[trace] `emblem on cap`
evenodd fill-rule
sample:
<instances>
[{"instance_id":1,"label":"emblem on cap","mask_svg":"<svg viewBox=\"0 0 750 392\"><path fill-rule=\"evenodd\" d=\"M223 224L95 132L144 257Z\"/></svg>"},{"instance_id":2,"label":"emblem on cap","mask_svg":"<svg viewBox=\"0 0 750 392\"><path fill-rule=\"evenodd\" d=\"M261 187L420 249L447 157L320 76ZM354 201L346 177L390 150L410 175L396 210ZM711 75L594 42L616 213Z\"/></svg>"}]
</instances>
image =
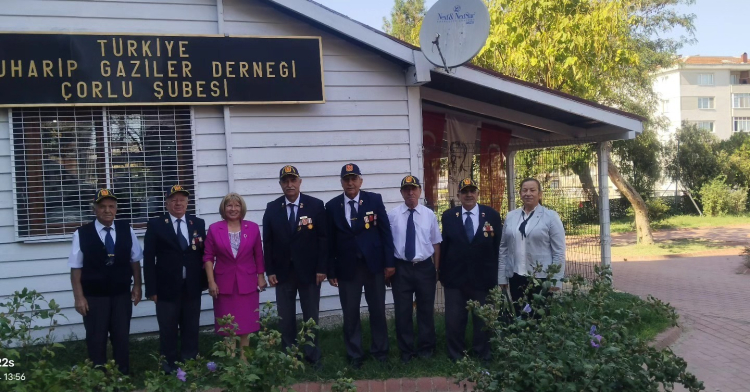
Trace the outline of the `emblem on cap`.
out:
<instances>
[{"instance_id":1,"label":"emblem on cap","mask_svg":"<svg viewBox=\"0 0 750 392\"><path fill-rule=\"evenodd\" d=\"M412 176L408 176L407 178L406 176L405 182L410 183L414 182L413 181L413 177Z\"/></svg>"},{"instance_id":2,"label":"emblem on cap","mask_svg":"<svg viewBox=\"0 0 750 392\"><path fill-rule=\"evenodd\" d=\"M179 191L183 190L181 186L179 185L175 185L173 188L174 191Z\"/></svg>"},{"instance_id":3,"label":"emblem on cap","mask_svg":"<svg viewBox=\"0 0 750 392\"><path fill-rule=\"evenodd\" d=\"M109 193L106 189L102 189L101 192L101 196L108 196L109 194Z\"/></svg>"},{"instance_id":4,"label":"emblem on cap","mask_svg":"<svg viewBox=\"0 0 750 392\"><path fill-rule=\"evenodd\" d=\"M464 181L464 185L469 185L471 182L472 181L468 178L467 177Z\"/></svg>"},{"instance_id":5,"label":"emblem on cap","mask_svg":"<svg viewBox=\"0 0 750 392\"><path fill-rule=\"evenodd\" d=\"M346 167L346 171L353 171L353 165L349 164L347 164Z\"/></svg>"},{"instance_id":6,"label":"emblem on cap","mask_svg":"<svg viewBox=\"0 0 750 392\"><path fill-rule=\"evenodd\" d=\"M284 172L286 173L290 173L292 170L291 166L288 166L288 165L284 167Z\"/></svg>"}]
</instances>

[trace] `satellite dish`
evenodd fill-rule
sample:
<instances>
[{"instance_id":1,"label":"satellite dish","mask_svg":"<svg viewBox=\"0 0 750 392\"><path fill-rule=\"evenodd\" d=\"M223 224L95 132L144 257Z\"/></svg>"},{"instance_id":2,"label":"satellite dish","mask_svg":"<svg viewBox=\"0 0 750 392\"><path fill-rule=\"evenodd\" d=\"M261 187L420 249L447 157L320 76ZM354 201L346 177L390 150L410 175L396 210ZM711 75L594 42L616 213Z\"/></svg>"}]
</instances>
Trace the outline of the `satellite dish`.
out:
<instances>
[{"instance_id":1,"label":"satellite dish","mask_svg":"<svg viewBox=\"0 0 750 392\"><path fill-rule=\"evenodd\" d=\"M425 15L420 33L420 43L421 49L428 61L435 65L446 69L458 67L468 62L475 57L484 45L489 35L490 21L490 16L487 8L482 0L438 0Z\"/></svg>"}]
</instances>

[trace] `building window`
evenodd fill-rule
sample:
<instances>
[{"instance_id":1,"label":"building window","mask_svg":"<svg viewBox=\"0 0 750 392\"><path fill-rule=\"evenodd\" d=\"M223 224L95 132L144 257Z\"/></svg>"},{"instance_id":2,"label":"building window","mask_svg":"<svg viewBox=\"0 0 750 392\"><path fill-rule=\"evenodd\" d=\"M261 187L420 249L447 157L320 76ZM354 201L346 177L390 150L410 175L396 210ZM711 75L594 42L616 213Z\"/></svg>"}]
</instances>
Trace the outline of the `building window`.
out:
<instances>
[{"instance_id":1,"label":"building window","mask_svg":"<svg viewBox=\"0 0 750 392\"><path fill-rule=\"evenodd\" d=\"M698 108L701 109L713 109L714 107L714 98L712 97L699 97L698 100Z\"/></svg>"},{"instance_id":2,"label":"building window","mask_svg":"<svg viewBox=\"0 0 750 392\"><path fill-rule=\"evenodd\" d=\"M733 131L736 132L746 132L750 131L750 117L734 117L733 120Z\"/></svg>"},{"instance_id":3,"label":"building window","mask_svg":"<svg viewBox=\"0 0 750 392\"><path fill-rule=\"evenodd\" d=\"M14 156L18 238L31 238L70 234L80 225L95 218L90 204L97 189L103 187L111 189L118 198L117 218L130 221L135 228L143 228L148 218L163 212L163 194L168 186L179 183L193 190L194 179L193 168L191 111L188 107L142 107L88 108L26 108L12 110L12 127Z\"/></svg>"},{"instance_id":4,"label":"building window","mask_svg":"<svg viewBox=\"0 0 750 392\"><path fill-rule=\"evenodd\" d=\"M705 74L699 74L698 77L698 84L700 85L709 86L713 86L714 84L714 74L712 73L709 73Z\"/></svg>"},{"instance_id":5,"label":"building window","mask_svg":"<svg viewBox=\"0 0 750 392\"><path fill-rule=\"evenodd\" d=\"M740 93L738 94L733 94L733 108L750 108L750 93Z\"/></svg>"},{"instance_id":6,"label":"building window","mask_svg":"<svg viewBox=\"0 0 750 392\"><path fill-rule=\"evenodd\" d=\"M705 130L712 132L714 132L714 122L712 121L701 121L695 123L698 129Z\"/></svg>"},{"instance_id":7,"label":"building window","mask_svg":"<svg viewBox=\"0 0 750 392\"><path fill-rule=\"evenodd\" d=\"M740 84L739 81L739 75L737 74L730 74L730 84L732 85L736 85Z\"/></svg>"}]
</instances>

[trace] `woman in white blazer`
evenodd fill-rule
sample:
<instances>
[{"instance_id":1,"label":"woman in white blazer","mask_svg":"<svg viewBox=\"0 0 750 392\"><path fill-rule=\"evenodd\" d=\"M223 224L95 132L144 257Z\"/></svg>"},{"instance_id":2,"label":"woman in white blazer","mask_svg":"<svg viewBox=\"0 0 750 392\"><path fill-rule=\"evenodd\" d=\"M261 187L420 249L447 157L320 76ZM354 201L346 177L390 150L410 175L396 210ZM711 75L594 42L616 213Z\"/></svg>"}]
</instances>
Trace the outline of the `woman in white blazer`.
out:
<instances>
[{"instance_id":1,"label":"woman in white blazer","mask_svg":"<svg viewBox=\"0 0 750 392\"><path fill-rule=\"evenodd\" d=\"M519 191L523 206L508 213L504 224L499 251L499 264L498 283L504 290L508 285L513 301L517 301L523 294L529 282L529 276L536 270L537 265L541 265L542 272L536 274L537 278L547 279L546 269L552 264L560 265L561 269L553 278L558 280L557 288L561 287L559 281L564 276L565 266L565 234L563 225L558 213L541 205L542 191L540 182L533 178L526 178L521 184Z\"/></svg>"}]
</instances>

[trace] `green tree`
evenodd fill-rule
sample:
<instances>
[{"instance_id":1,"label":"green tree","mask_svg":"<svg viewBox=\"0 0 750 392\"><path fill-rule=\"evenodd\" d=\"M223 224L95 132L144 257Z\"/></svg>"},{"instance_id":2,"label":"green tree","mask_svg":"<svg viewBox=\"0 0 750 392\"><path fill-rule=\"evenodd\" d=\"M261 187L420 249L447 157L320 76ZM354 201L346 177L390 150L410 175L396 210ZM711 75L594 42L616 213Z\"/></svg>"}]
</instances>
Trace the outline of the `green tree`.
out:
<instances>
[{"instance_id":1,"label":"green tree","mask_svg":"<svg viewBox=\"0 0 750 392\"><path fill-rule=\"evenodd\" d=\"M383 18L383 31L392 36L415 45L419 45L419 32L425 12L425 7L424 0L395 0L390 19Z\"/></svg>"},{"instance_id":2,"label":"green tree","mask_svg":"<svg viewBox=\"0 0 750 392\"><path fill-rule=\"evenodd\" d=\"M694 124L683 123L682 127L676 132L675 140L671 142L668 148L668 154L666 170L669 176L680 182L683 188L695 194L707 183L721 174L722 168L719 145L719 141L714 134L707 130L700 129Z\"/></svg>"},{"instance_id":3,"label":"green tree","mask_svg":"<svg viewBox=\"0 0 750 392\"><path fill-rule=\"evenodd\" d=\"M474 60L475 64L524 80L628 111L647 118L644 134L632 141L615 142L605 150L618 155L610 166L609 175L620 191L633 205L636 215L637 238L640 243L653 243L646 206L637 189L650 187L659 178L658 161L661 148L655 135L656 131L663 122L655 113L657 97L652 88L652 75L657 69L671 66L674 62L677 49L692 39L694 15L681 14L675 10L675 6L693 4L694 0L486 0L491 16L490 35L485 46ZM678 28L684 29L689 38L663 38L664 33ZM566 166L581 176L584 170L573 161ZM647 180L632 186L627 180L649 175ZM413 24L411 37L420 26ZM587 152L582 151L571 156L585 156Z\"/></svg>"}]
</instances>

